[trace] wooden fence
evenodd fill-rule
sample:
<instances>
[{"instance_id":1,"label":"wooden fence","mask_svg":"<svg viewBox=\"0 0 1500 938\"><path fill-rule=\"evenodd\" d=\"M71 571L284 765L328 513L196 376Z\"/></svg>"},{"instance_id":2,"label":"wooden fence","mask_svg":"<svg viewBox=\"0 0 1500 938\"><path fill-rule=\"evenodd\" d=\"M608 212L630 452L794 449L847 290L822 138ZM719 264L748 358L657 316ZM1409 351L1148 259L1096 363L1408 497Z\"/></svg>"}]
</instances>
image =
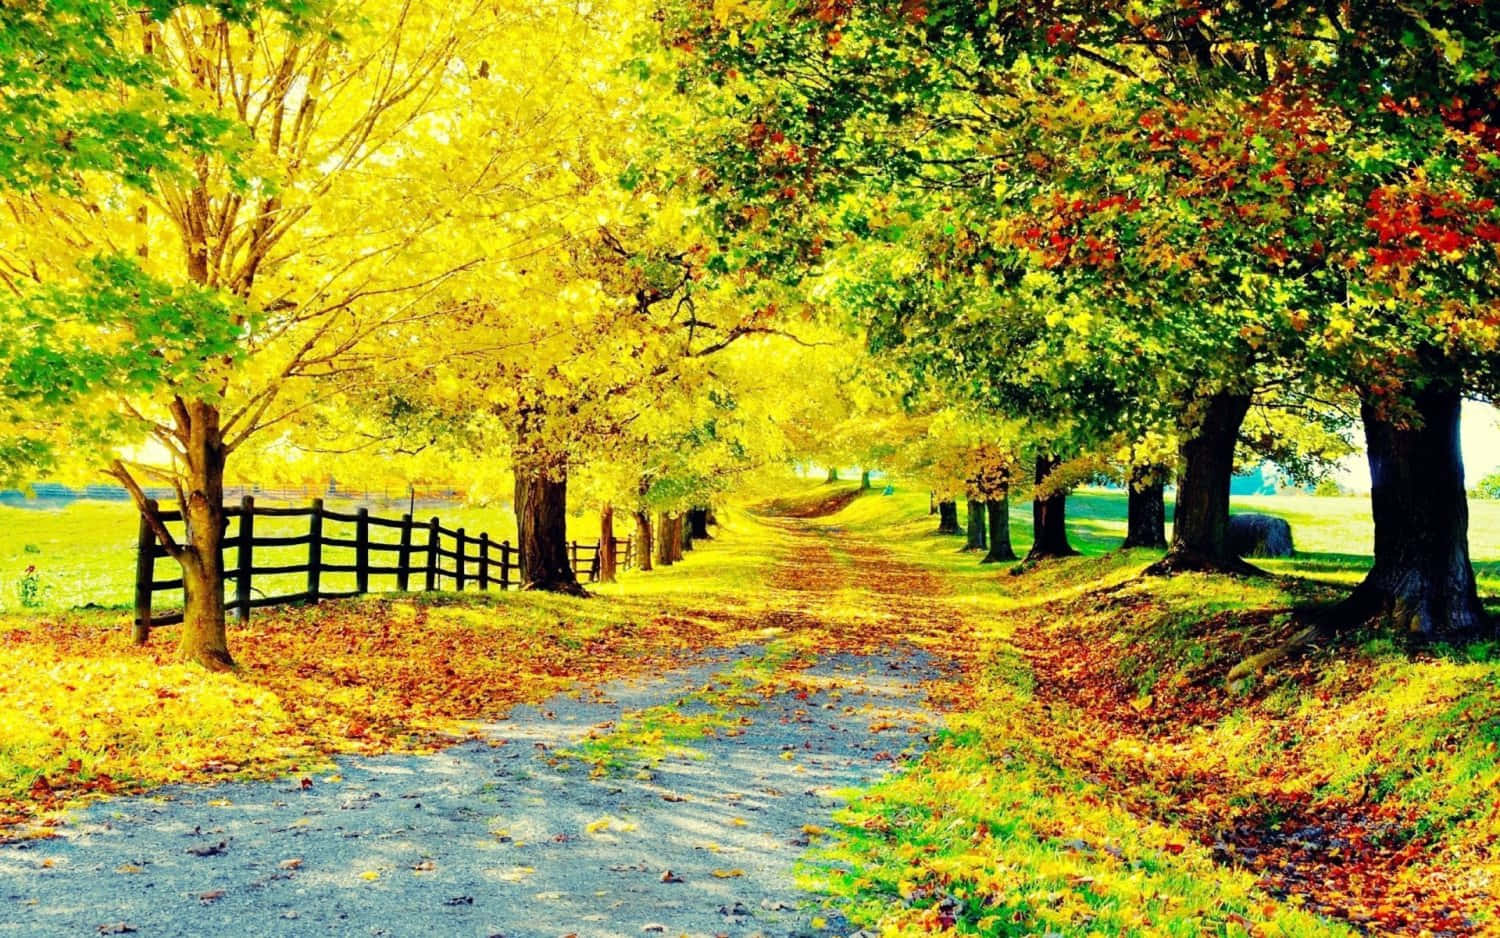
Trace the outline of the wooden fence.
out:
<instances>
[{"instance_id":1,"label":"wooden fence","mask_svg":"<svg viewBox=\"0 0 1500 938\"><path fill-rule=\"evenodd\" d=\"M236 566L225 571L226 605L243 622L255 608L350 597L369 593L371 577L393 577L395 591L410 591L415 581L423 591L474 588L481 590L518 588L521 584L519 549L506 541L495 542L487 533L471 536L462 528L446 528L436 516L423 523L404 513L400 519L375 517L364 507L350 514L328 510L319 498L306 507L259 507L246 495L237 506L225 506L226 517L238 523L224 535L220 553L236 550ZM143 517L138 532L135 609L137 629L180 624L183 611L153 612L156 593L183 591L182 577L158 580L155 573L156 559L168 556ZM568 545L570 564L583 580L598 582L601 544L574 541ZM307 517L307 533L288 536L267 536L256 533L255 519L270 517ZM304 587L294 592L270 596L255 587L256 577L305 575ZM256 549L303 547L308 551L301 562L257 564ZM354 588L331 591L323 588L324 574L353 574ZM632 561L632 539L614 539L619 569L628 569ZM354 537L333 537L324 532L324 521L354 524ZM325 548L353 549L353 563L332 563L325 561ZM370 533L375 528L394 530L396 542L375 540ZM168 524L182 523L181 511L162 511L159 516Z\"/></svg>"}]
</instances>

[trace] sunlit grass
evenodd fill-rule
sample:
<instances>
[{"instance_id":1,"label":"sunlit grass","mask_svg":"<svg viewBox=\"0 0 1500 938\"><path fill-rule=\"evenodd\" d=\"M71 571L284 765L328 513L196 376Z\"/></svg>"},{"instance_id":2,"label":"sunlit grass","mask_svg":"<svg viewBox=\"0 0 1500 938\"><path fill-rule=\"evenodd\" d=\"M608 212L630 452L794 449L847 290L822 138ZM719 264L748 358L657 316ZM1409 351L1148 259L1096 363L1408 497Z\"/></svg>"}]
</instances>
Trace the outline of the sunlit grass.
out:
<instances>
[{"instance_id":1,"label":"sunlit grass","mask_svg":"<svg viewBox=\"0 0 1500 938\"><path fill-rule=\"evenodd\" d=\"M1493 896L1500 859L1500 817L1489 794L1500 782L1500 659L1487 643L1415 659L1387 637L1316 649L1234 683L1224 679L1231 666L1289 636L1297 606L1311 597L1335 598L1367 568L1371 528L1364 499L1236 498L1235 509L1268 511L1292 521L1300 556L1267 564L1275 578L1242 578L1193 574L1164 579L1136 576L1158 553L1114 550L1124 533L1124 497L1114 492L1080 492L1069 499L1071 534L1084 555L1019 571L980 566L958 537L936 535L925 492L901 490L888 496L865 496L816 524L878 540L903 560L940 573L947 592L931 599L961 610L975 634L982 669L971 701L923 762L854 800L836 839L809 872L809 883L841 899L855 920L888 935L920 935L945 926L974 935L1345 934L1345 928L1258 892L1250 875L1222 867L1201 846L1207 831L1298 805L1334 825L1345 810L1378 812L1403 837L1422 837L1425 853L1397 861L1372 894L1327 895L1323 883L1303 887L1362 917L1424 901L1438 883L1480 930L1496 925L1481 896ZM1497 505L1475 502L1471 532L1483 590L1496 595ZM1036 660L1022 646L1062 655L1058 666L1084 684L1075 698L1033 670ZM1024 553L1028 521L1017 509L1012 520L1017 552Z\"/></svg>"}]
</instances>

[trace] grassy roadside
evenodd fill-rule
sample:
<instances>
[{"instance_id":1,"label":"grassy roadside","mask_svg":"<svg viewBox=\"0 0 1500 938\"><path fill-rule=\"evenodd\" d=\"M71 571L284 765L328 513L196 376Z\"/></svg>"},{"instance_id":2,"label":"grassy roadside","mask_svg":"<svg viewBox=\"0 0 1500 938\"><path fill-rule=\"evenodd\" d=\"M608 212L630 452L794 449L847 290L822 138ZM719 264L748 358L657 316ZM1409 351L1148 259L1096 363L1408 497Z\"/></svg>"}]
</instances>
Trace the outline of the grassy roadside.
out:
<instances>
[{"instance_id":1,"label":"grassy roadside","mask_svg":"<svg viewBox=\"0 0 1500 938\"><path fill-rule=\"evenodd\" d=\"M527 593L379 595L257 614L247 626L231 625L230 638L240 671L216 675L173 662L173 630L166 629L146 648L131 647L121 613L101 611L0 617L0 837L13 836L83 799L109 793L147 790L161 784L310 773L325 766L331 753L427 750L467 733L475 721L502 715L511 706L623 675L665 668L687 652L756 639L752 616L765 600L764 573L783 546L776 533L748 517L726 510L719 540L702 544L680 564L649 573L628 573L593 600Z\"/></svg>"},{"instance_id":2,"label":"grassy roadside","mask_svg":"<svg viewBox=\"0 0 1500 938\"><path fill-rule=\"evenodd\" d=\"M883 934L1333 935L1351 928L1383 934L1500 934L1500 753L1500 660L1487 644L1408 657L1378 635L1319 650L1232 685L1225 676L1244 657L1286 637L1294 604L1333 595L1324 567L1287 560L1281 576L1261 581L1191 575L1163 581L1137 579L1151 553L1100 553L1100 542L1113 536L1104 495L1074 498L1069 511L1100 522L1074 531L1086 555L1012 576L957 551L959 539L935 536L923 492L860 498L821 523L868 538L940 575L951 595L937 601L962 610L980 650L973 697L922 764L851 802L839 839L810 870L809 882L848 905L852 917ZM1330 534L1304 516L1300 540L1351 539L1352 520L1335 515ZM1491 562L1500 552L1477 536L1476 555ZM1357 572L1358 557L1339 572Z\"/></svg>"}]
</instances>

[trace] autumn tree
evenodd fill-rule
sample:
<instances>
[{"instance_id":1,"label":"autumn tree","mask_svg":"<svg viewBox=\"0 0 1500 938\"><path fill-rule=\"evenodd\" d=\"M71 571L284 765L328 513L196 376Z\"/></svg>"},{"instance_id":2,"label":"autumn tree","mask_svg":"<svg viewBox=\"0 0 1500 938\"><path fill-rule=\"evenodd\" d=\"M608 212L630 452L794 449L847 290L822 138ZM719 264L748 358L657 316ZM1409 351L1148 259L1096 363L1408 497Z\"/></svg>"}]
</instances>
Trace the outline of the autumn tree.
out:
<instances>
[{"instance_id":1,"label":"autumn tree","mask_svg":"<svg viewBox=\"0 0 1500 938\"><path fill-rule=\"evenodd\" d=\"M1172 548L1159 570L1243 569L1227 550L1228 489L1243 421L1256 395L1291 384L1345 386L1361 397L1376 477L1377 563L1349 609L1358 619L1378 610L1425 638L1475 633L1481 622L1466 554L1461 476L1452 435L1459 398L1492 393L1495 221L1494 13L1435 1L1402 8L1153 3L1059 8L1022 3L901 5L673 6L662 28L692 98L723 132L704 147L708 199L750 206L722 217L724 238L775 231L774 245L753 254L752 269L831 271L827 245L884 243L920 258L893 282L919 288L893 332L904 343L922 318L934 360L955 377L979 364L1049 392L1047 403L1086 417L1120 409L1096 406L1095 389L1127 409L1158 402L1179 443L1178 503ZM990 337L988 358L966 343ZM1441 481L1416 491L1417 476Z\"/></svg>"},{"instance_id":2,"label":"autumn tree","mask_svg":"<svg viewBox=\"0 0 1500 938\"><path fill-rule=\"evenodd\" d=\"M301 18L273 9L234 19L215 9L187 5L117 21L106 37L118 47L140 48L170 92L208 111L242 150L196 153L183 168L154 168L147 187L129 189L108 175L82 175L69 191L10 196L5 207L14 223L0 242L0 260L14 298L6 307L13 334L26 338L5 356L13 396L39 410L32 426L86 443L74 452L79 460L100 460L128 491L168 554L182 566L186 597L180 654L214 668L231 666L224 619L222 554L224 470L229 456L263 431L290 422L320 391L381 363L390 334L442 307L448 282L481 259L442 240L454 190L485 185L485 177L444 173L438 130L462 107L504 93L483 78L486 44L499 28L482 10L402 3L377 6L336 4ZM185 536L173 535L145 493L152 480L172 486L187 523ZM399 226L367 207L372 201L405 204ZM119 444L148 439L132 458L109 456Z\"/></svg>"}]
</instances>

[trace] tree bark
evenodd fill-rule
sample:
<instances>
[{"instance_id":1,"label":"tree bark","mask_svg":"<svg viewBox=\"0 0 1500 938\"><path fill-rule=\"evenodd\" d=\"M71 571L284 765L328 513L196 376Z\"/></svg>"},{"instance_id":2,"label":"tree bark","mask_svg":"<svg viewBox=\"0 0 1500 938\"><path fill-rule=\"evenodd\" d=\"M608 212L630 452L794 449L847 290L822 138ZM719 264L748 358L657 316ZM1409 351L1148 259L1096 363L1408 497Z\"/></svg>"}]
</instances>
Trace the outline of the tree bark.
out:
<instances>
[{"instance_id":1,"label":"tree bark","mask_svg":"<svg viewBox=\"0 0 1500 938\"><path fill-rule=\"evenodd\" d=\"M1371 503L1375 529L1374 562L1368 574L1347 601L1335 610L1338 626L1355 626L1379 617L1417 641L1461 641L1495 634L1479 600L1468 548L1468 510L1460 442L1461 395L1457 388L1436 384L1418 393L1414 402L1419 421L1408 425L1393 423L1367 400L1361 407L1372 480Z\"/></svg>"},{"instance_id":2,"label":"tree bark","mask_svg":"<svg viewBox=\"0 0 1500 938\"><path fill-rule=\"evenodd\" d=\"M830 467L827 472L827 476L826 483L834 483L840 481L837 467Z\"/></svg>"},{"instance_id":3,"label":"tree bark","mask_svg":"<svg viewBox=\"0 0 1500 938\"><path fill-rule=\"evenodd\" d=\"M606 583L616 582L617 562L614 528L614 510L612 504L606 503L601 507L600 514L599 571L599 582Z\"/></svg>"},{"instance_id":4,"label":"tree bark","mask_svg":"<svg viewBox=\"0 0 1500 938\"><path fill-rule=\"evenodd\" d=\"M657 513L656 538L655 536L656 548L655 557L657 566L662 567L672 566L676 559L678 544L672 522L667 512L662 511Z\"/></svg>"},{"instance_id":5,"label":"tree bark","mask_svg":"<svg viewBox=\"0 0 1500 938\"><path fill-rule=\"evenodd\" d=\"M1066 492L1059 491L1046 497L1033 497L1033 544L1026 558L1028 563L1047 558L1074 556L1078 553L1069 543L1066 528ZM1035 483L1039 487L1062 461L1048 456L1037 456L1035 463Z\"/></svg>"},{"instance_id":6,"label":"tree bark","mask_svg":"<svg viewBox=\"0 0 1500 938\"><path fill-rule=\"evenodd\" d=\"M1245 574L1258 574L1257 568L1234 555L1229 548L1227 539L1230 493L1234 455L1240 429L1251 402L1249 395L1221 392L1208 400L1200 423L1190 436L1185 436L1179 448L1181 466L1175 504L1173 537L1167 556L1146 570L1148 574L1165 575L1187 571L1206 571Z\"/></svg>"},{"instance_id":7,"label":"tree bark","mask_svg":"<svg viewBox=\"0 0 1500 938\"><path fill-rule=\"evenodd\" d=\"M521 589L587 596L569 563L566 524L566 501L567 481L566 466L516 469L515 509L517 521Z\"/></svg>"},{"instance_id":8,"label":"tree bark","mask_svg":"<svg viewBox=\"0 0 1500 938\"><path fill-rule=\"evenodd\" d=\"M986 564L991 563L1016 561L1017 557L1011 545L1008 491L1004 491L998 499L991 499L985 503L988 519L988 553L980 562Z\"/></svg>"},{"instance_id":9,"label":"tree bark","mask_svg":"<svg viewBox=\"0 0 1500 938\"><path fill-rule=\"evenodd\" d=\"M985 550L987 546L985 503L981 500L970 498L967 501L967 509L966 542L963 551L972 551Z\"/></svg>"},{"instance_id":10,"label":"tree bark","mask_svg":"<svg viewBox=\"0 0 1500 938\"><path fill-rule=\"evenodd\" d=\"M705 508L695 508L688 512L691 536L695 539L711 539L708 530L708 522L709 510Z\"/></svg>"},{"instance_id":11,"label":"tree bark","mask_svg":"<svg viewBox=\"0 0 1500 938\"><path fill-rule=\"evenodd\" d=\"M693 549L693 543L692 526L688 518L688 513L684 512L678 515L676 519L676 525L681 549L684 553Z\"/></svg>"},{"instance_id":12,"label":"tree bark","mask_svg":"<svg viewBox=\"0 0 1500 938\"><path fill-rule=\"evenodd\" d=\"M955 535L963 533L958 522L956 503L952 501L943 501L938 503L940 522L937 534L948 535Z\"/></svg>"},{"instance_id":13,"label":"tree bark","mask_svg":"<svg viewBox=\"0 0 1500 938\"><path fill-rule=\"evenodd\" d=\"M673 562L680 562L684 560L684 522L681 514L670 516L669 521L671 528L671 536L669 543L672 553Z\"/></svg>"},{"instance_id":14,"label":"tree bark","mask_svg":"<svg viewBox=\"0 0 1500 938\"><path fill-rule=\"evenodd\" d=\"M871 479L869 470L862 470L861 474L860 491L867 491L871 489Z\"/></svg>"},{"instance_id":15,"label":"tree bark","mask_svg":"<svg viewBox=\"0 0 1500 938\"><path fill-rule=\"evenodd\" d=\"M236 666L228 649L224 594L224 575L222 546L226 523L224 508L223 480L227 455L217 406L201 402L185 404L188 419L186 444L187 484L181 509L185 520L185 539L177 558L182 569L184 588L184 616L178 650L180 659L198 663L211 670L227 670Z\"/></svg>"},{"instance_id":16,"label":"tree bark","mask_svg":"<svg viewBox=\"0 0 1500 938\"><path fill-rule=\"evenodd\" d=\"M648 572L653 569L653 533L650 515L649 511L643 509L635 512L635 518L636 530L634 547L635 551L635 570Z\"/></svg>"},{"instance_id":17,"label":"tree bark","mask_svg":"<svg viewBox=\"0 0 1500 938\"><path fill-rule=\"evenodd\" d=\"M1164 469L1156 466L1132 467L1127 487L1127 534L1122 545L1124 549L1137 548L1165 549L1167 545L1165 534Z\"/></svg>"}]
</instances>

